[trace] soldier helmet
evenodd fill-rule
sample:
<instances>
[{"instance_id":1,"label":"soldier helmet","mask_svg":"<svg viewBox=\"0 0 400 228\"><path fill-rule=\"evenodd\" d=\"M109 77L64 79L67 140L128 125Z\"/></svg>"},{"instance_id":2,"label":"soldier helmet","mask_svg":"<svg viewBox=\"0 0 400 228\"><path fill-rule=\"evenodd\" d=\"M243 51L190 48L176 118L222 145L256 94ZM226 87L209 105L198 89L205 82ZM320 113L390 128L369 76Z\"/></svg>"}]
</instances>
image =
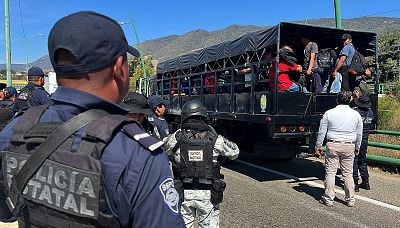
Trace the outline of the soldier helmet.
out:
<instances>
[{"instance_id":1,"label":"soldier helmet","mask_svg":"<svg viewBox=\"0 0 400 228\"><path fill-rule=\"evenodd\" d=\"M200 116L207 117L207 111L203 104L200 101L196 100L191 100L193 101L189 101L184 104L182 109L181 116L182 122L183 122L190 117L195 116Z\"/></svg>"}]
</instances>

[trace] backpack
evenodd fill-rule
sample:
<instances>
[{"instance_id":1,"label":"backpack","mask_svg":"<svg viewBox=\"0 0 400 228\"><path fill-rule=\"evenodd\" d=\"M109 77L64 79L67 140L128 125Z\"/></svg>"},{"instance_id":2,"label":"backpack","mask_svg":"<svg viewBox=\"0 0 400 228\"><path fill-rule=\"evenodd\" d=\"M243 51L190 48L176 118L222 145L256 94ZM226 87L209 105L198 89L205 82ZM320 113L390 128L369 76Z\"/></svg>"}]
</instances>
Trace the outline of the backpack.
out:
<instances>
[{"instance_id":1,"label":"backpack","mask_svg":"<svg viewBox=\"0 0 400 228\"><path fill-rule=\"evenodd\" d=\"M367 63L365 57L360 53L356 49L349 67L349 74L354 75L363 75L366 69L368 68Z\"/></svg>"},{"instance_id":2,"label":"backpack","mask_svg":"<svg viewBox=\"0 0 400 228\"><path fill-rule=\"evenodd\" d=\"M330 68L334 65L337 58L337 56L335 50L331 48L320 49L317 55L317 61L318 67L323 68Z\"/></svg>"}]
</instances>

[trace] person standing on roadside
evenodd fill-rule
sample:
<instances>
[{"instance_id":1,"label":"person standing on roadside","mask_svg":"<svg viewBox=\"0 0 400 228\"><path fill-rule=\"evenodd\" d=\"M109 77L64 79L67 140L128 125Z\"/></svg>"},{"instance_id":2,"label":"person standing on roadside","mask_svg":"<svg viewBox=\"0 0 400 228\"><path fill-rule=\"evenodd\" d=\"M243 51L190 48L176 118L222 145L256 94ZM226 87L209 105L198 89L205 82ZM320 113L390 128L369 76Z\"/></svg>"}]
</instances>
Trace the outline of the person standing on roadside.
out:
<instances>
[{"instance_id":1,"label":"person standing on roadside","mask_svg":"<svg viewBox=\"0 0 400 228\"><path fill-rule=\"evenodd\" d=\"M368 95L362 93L362 89L360 87L356 87L354 91L353 102L354 106L353 109L357 111L361 115L363 122L363 131L361 145L359 154L355 156L353 167L353 177L355 185L355 192L359 192L359 187L366 190L370 190L369 177L368 168L366 160L367 151L368 147L368 142L369 132L371 128L372 122L374 119L374 114L371 109L372 103L371 105L370 99ZM361 184L358 184L359 176L359 172L362 180ZM366 93L366 91L363 92Z\"/></svg>"},{"instance_id":2,"label":"person standing on roadside","mask_svg":"<svg viewBox=\"0 0 400 228\"><path fill-rule=\"evenodd\" d=\"M181 128L167 138L164 148L168 154L173 156L173 170L176 187L182 201L181 213L187 227L194 227L195 223L196 215L199 215L198 227L219 228L220 203L223 201L223 195L226 185L220 172L219 155L234 160L239 156L239 149L236 144L217 134L213 128L206 124L207 111L203 104L197 100L193 100L185 103L182 108L182 123Z\"/></svg>"},{"instance_id":3,"label":"person standing on roadside","mask_svg":"<svg viewBox=\"0 0 400 228\"><path fill-rule=\"evenodd\" d=\"M22 111L28 108L45 104L50 101L48 92L44 89L45 79L44 80L45 75L42 69L38 67L33 67L28 70L28 84L20 90L20 92L12 108L16 112Z\"/></svg>"},{"instance_id":4,"label":"person standing on roadside","mask_svg":"<svg viewBox=\"0 0 400 228\"><path fill-rule=\"evenodd\" d=\"M352 97L352 93L347 91L341 91L337 96L337 105L336 107L325 112L321 120L315 150L316 154L320 156L323 154L322 147L325 135L327 139L325 159L325 192L320 201L323 204L327 206L333 206L335 195L335 178L337 170L340 166L344 180L345 199L347 206L351 207L355 205L353 171L354 156L359 153L362 138L363 124L360 114L349 106Z\"/></svg>"},{"instance_id":5,"label":"person standing on roadside","mask_svg":"<svg viewBox=\"0 0 400 228\"><path fill-rule=\"evenodd\" d=\"M119 106L129 89L128 53L139 58L139 52L134 48L129 46L122 28L115 20L95 12L81 11L64 17L55 23L49 34L48 43L49 57L57 76L58 87L48 103L28 109L10 122L0 134L0 148L2 155L0 182L5 183L0 186L0 220L9 222L18 220L20 227L83 227L87 228L102 227L185 227L179 208L179 196L174 186L173 177L168 165L168 159L161 147L163 143L147 134L137 122L126 117L127 111Z\"/></svg>"}]
</instances>

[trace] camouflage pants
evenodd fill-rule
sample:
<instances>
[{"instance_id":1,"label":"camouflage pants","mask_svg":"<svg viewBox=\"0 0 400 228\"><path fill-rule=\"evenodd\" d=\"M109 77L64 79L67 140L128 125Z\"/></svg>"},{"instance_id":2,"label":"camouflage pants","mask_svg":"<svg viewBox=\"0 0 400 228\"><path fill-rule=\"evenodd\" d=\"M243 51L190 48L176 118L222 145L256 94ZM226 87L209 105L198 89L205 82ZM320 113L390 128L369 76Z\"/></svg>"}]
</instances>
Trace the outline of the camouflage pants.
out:
<instances>
[{"instance_id":1,"label":"camouflage pants","mask_svg":"<svg viewBox=\"0 0 400 228\"><path fill-rule=\"evenodd\" d=\"M194 223L195 221L196 215L199 215L199 227L206 227L219 228L219 215L220 211L219 209L219 205L213 205L210 200L211 194L210 190L184 190L184 201L181 207L181 213L183 217L185 223L188 228L194 227Z\"/></svg>"}]
</instances>

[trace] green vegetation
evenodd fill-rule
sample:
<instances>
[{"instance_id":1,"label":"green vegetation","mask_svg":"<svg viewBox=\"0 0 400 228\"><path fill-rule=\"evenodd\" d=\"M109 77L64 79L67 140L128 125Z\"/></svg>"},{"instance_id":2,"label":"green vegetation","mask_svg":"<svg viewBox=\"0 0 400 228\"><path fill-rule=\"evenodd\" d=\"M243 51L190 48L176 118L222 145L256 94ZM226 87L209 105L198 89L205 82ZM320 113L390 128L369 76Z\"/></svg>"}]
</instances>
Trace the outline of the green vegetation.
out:
<instances>
[{"instance_id":1,"label":"green vegetation","mask_svg":"<svg viewBox=\"0 0 400 228\"><path fill-rule=\"evenodd\" d=\"M381 75L381 81L388 82L394 82L399 81L400 77L400 31L396 31L394 32L390 32L385 34L380 37L378 42L379 48L379 59Z\"/></svg>"},{"instance_id":2,"label":"green vegetation","mask_svg":"<svg viewBox=\"0 0 400 228\"><path fill-rule=\"evenodd\" d=\"M386 96L379 99L378 104L378 128L383 130L400 131L400 82L397 82L396 90ZM400 144L400 136L378 135L370 135L369 141L379 142L398 145ZM384 156L396 158L400 158L400 151L369 147L368 150L370 154L374 154Z\"/></svg>"},{"instance_id":3,"label":"green vegetation","mask_svg":"<svg viewBox=\"0 0 400 228\"><path fill-rule=\"evenodd\" d=\"M132 56L129 60L128 62L130 81L130 87L129 91L136 91L137 85L136 86L137 80L139 80L142 76L143 78L143 69L142 67L140 58ZM145 55L144 58L145 65L147 77L149 77L155 74L155 68L153 64L153 59L151 55Z\"/></svg>"}]
</instances>

